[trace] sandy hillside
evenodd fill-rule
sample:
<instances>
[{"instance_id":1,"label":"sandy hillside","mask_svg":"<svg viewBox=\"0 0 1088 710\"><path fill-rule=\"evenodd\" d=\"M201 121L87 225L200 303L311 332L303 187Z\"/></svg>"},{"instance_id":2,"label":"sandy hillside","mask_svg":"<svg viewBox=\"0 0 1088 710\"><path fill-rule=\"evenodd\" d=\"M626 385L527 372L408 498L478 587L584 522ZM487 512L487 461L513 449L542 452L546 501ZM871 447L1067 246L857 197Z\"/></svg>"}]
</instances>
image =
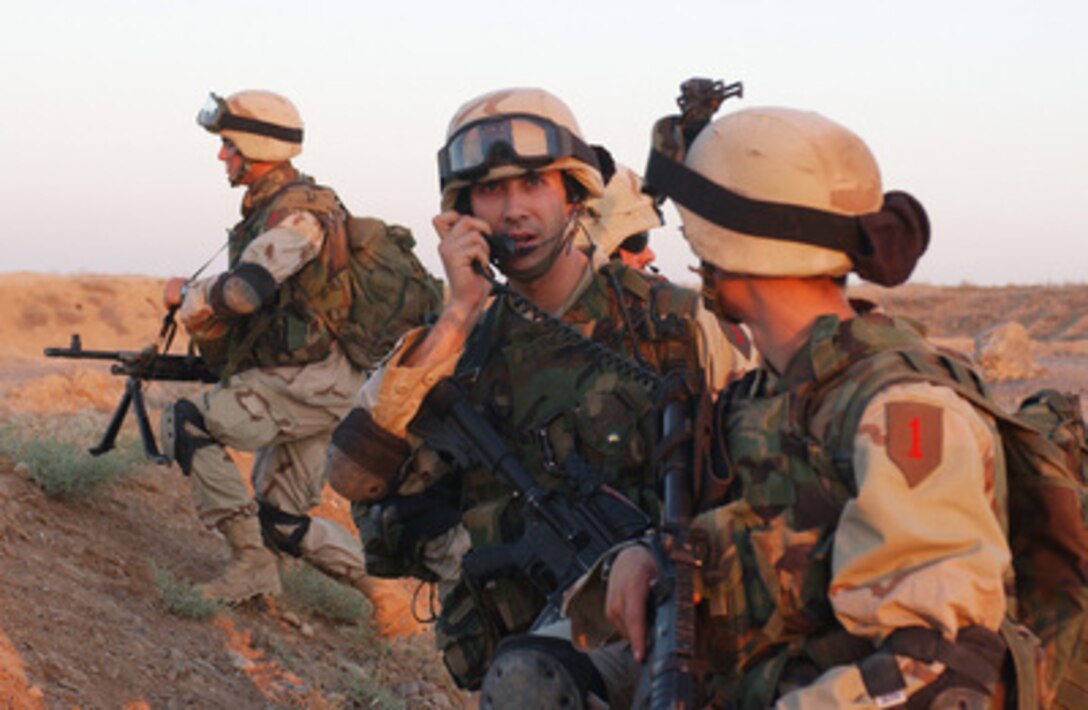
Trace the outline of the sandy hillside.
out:
<instances>
[{"instance_id":1,"label":"sandy hillside","mask_svg":"<svg viewBox=\"0 0 1088 710\"><path fill-rule=\"evenodd\" d=\"M169 613L154 579L156 569L180 580L206 581L226 563L226 545L195 521L186 480L179 471L134 461L129 475L84 499L48 499L19 462L0 452L0 708L240 708L465 707L468 699L453 687L435 653L429 627L406 641L377 638L367 613L357 622L337 622L282 598L277 609L251 604L199 622ZM153 341L161 326L161 280L140 277L50 276L20 273L0 275L0 442L5 430L42 441L75 440L83 461L98 461L82 454L82 449L96 442L121 395L124 381L109 374L108 363L44 359L43 346L67 346L71 333L80 333L85 349L139 349ZM146 390L153 421L163 404L194 386L159 382ZM318 513L351 527L347 503L327 490ZM122 439L132 443L136 432L130 414ZM428 613L426 588L415 605L421 614ZM416 585L404 584L397 594L410 600ZM238 463L248 468L249 455L237 455ZM102 458L126 460L122 451ZM370 607L356 594L354 603Z\"/></svg>"},{"instance_id":2,"label":"sandy hillside","mask_svg":"<svg viewBox=\"0 0 1088 710\"><path fill-rule=\"evenodd\" d=\"M452 687L433 651L430 632L394 644L377 638L366 622L338 622L282 599L278 608L246 606L200 622L169 613L155 582L154 569L197 582L211 578L225 561L224 545L194 520L186 479L177 471L132 462L129 475L85 499L48 499L19 462L0 453L0 708L341 708L364 707L464 707L470 702ZM162 316L159 280L137 277L50 276L23 273L0 275L0 428L40 441L76 440L81 447L93 444L121 394L122 383L102 363L75 363L42 358L43 346L66 345L71 334L79 331L86 349L138 349L155 339ZM1028 328L1041 372L1033 379L996 384L995 391L1006 405L1043 385L1073 391L1088 399L1088 286L979 288L911 286L893 290L861 289L859 294L921 321L946 344L972 353L977 334L1012 319ZM147 390L152 411L184 390L183 385L155 384ZM320 512L350 526L345 502L328 492ZM426 612L426 589L416 607Z\"/></svg>"}]
</instances>

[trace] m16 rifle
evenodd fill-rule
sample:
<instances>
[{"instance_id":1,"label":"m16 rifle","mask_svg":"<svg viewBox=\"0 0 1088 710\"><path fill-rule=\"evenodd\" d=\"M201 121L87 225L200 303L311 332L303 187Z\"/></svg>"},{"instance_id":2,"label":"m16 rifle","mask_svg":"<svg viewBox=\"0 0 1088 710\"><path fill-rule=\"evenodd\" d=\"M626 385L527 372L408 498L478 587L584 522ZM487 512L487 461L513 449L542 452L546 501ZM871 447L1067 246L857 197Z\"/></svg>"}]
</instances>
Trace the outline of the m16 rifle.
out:
<instances>
[{"instance_id":1,"label":"m16 rifle","mask_svg":"<svg viewBox=\"0 0 1088 710\"><path fill-rule=\"evenodd\" d=\"M157 464L166 465L170 460L160 452L151 427L143 395L144 383L151 380L215 383L219 378L209 370L202 358L194 354L168 354L177 327L175 317L178 306L171 306L164 317L158 338L154 344L138 351L84 350L79 334L73 334L68 348L48 347L43 350L46 357L114 361L111 370L112 374L127 376L124 393L99 443L88 450L92 455L98 456L112 450L117 436L130 407L134 409L144 451L147 458Z\"/></svg>"},{"instance_id":2,"label":"m16 rifle","mask_svg":"<svg viewBox=\"0 0 1088 710\"><path fill-rule=\"evenodd\" d=\"M637 705L654 710L687 709L701 706L701 677L696 620L695 578L701 563L702 536L690 526L694 509L693 494L699 481L695 468L696 421L692 405L698 402L700 389L690 377L674 376L665 381L661 390L661 437L658 478L663 490L662 520L650 544L660 573L651 587L649 649L640 684ZM646 169L647 191L654 195L653 174L672 173L677 163L682 163L687 149L727 98L744 96L742 82L726 84L719 80L693 78L682 82L677 102L682 114L662 117L653 126L651 155Z\"/></svg>"},{"instance_id":3,"label":"m16 rifle","mask_svg":"<svg viewBox=\"0 0 1088 710\"><path fill-rule=\"evenodd\" d=\"M520 575L529 581L548 601L547 607L533 625L539 627L558 619L563 593L571 584L591 569L600 557L617 543L640 536L652 526L649 516L617 492L603 484L584 460L572 453L561 466L578 490L575 496L541 485L517 459L489 422L472 407L460 385L452 379L444 379L431 389L420 408L421 415L411 426L413 432L425 438L430 446L450 456L463 468L483 466L497 478L513 487L525 505L525 531L516 543L471 551L462 560L464 575L476 585L504 575Z\"/></svg>"},{"instance_id":4,"label":"m16 rifle","mask_svg":"<svg viewBox=\"0 0 1088 710\"><path fill-rule=\"evenodd\" d=\"M692 376L674 372L663 384L661 402L661 435L658 476L663 489L662 521L651 539L651 549L660 572L651 586L648 651L639 688L637 707L653 710L688 710L701 706L700 677L697 642L695 577L701 565L704 543L699 531L691 528L694 507L695 473L694 447L695 439L693 405L697 403L703 388Z\"/></svg>"}]
</instances>

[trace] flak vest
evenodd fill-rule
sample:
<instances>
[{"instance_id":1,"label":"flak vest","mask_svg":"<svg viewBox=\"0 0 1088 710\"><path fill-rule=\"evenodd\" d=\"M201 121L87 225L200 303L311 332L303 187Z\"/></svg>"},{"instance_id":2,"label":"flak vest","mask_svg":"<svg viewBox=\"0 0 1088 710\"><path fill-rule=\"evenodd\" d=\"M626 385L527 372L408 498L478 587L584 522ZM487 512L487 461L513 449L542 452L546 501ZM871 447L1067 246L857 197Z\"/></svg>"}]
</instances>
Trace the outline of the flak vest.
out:
<instances>
[{"instance_id":1,"label":"flak vest","mask_svg":"<svg viewBox=\"0 0 1088 710\"><path fill-rule=\"evenodd\" d=\"M258 189L262 196L246 209L244 219L232 228L229 239L229 268L237 266L246 247L292 212L302 210L312 213L321 224L325 237L319 254L280 285L272 301L254 313L240 318L234 323L225 342L202 345L202 351L212 368L224 378L234 373L255 367L298 366L320 361L328 357L340 327L349 317L353 296L346 227L346 214L333 190L314 184L311 178L301 175L292 166L284 166L263 177Z\"/></svg>"},{"instance_id":2,"label":"flak vest","mask_svg":"<svg viewBox=\"0 0 1088 710\"><path fill-rule=\"evenodd\" d=\"M584 349L538 323L522 318L500 297L477 326L456 369L456 377L470 380L469 395L473 404L497 429L523 465L548 487L574 491L573 485L552 467L574 450L610 485L656 519L659 502L653 491L654 400L645 386L603 365ZM698 368L694 316L698 295L662 280L611 263L598 273L564 320L612 350L639 358L654 371ZM528 630L546 602L528 581L507 575L479 585L465 579L445 598L435 634L448 667L461 686L477 687L501 637ZM467 528L476 549L516 542L523 530L522 503L488 471L476 469L461 472L458 491L462 524Z\"/></svg>"},{"instance_id":3,"label":"flak vest","mask_svg":"<svg viewBox=\"0 0 1088 710\"><path fill-rule=\"evenodd\" d=\"M920 353L919 361L937 358L937 351L910 322L872 313L843 322L831 317L818 320L808 345L789 366L782 381L759 369L729 387L717 400L715 431L722 445L715 447L716 468L732 477L726 504L715 500L715 528L727 530L728 544L714 545L704 567L703 588L709 616L705 636L710 694L731 707L766 707L787 690L808 685L829 668L856 662L876 651L870 641L848 634L836 619L828 597L833 542L842 509L857 493L852 466L852 436L830 431L836 412L822 404L851 401L860 372L870 363L878 367L911 369L905 359L879 357L896 351ZM1004 470L999 466L997 490L1005 491Z\"/></svg>"}]
</instances>

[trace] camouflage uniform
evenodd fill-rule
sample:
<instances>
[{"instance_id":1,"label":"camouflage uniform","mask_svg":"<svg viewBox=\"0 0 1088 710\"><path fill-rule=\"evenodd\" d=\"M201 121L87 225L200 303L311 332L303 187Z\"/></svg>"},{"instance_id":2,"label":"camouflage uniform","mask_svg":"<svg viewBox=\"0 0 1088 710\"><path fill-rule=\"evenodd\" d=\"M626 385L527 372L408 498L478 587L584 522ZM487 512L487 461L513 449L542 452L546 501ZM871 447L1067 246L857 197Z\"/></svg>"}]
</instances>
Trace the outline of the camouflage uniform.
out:
<instances>
[{"instance_id":1,"label":"camouflage uniform","mask_svg":"<svg viewBox=\"0 0 1088 710\"><path fill-rule=\"evenodd\" d=\"M944 639L968 640L975 625L994 633L1005 617L1010 555L1003 527L1006 490L1001 446L992 421L949 388L918 382L891 385L876 393L865 406L848 452L832 447L836 416L849 406L856 375L874 356L891 351L933 351L908 323L872 313L845 321L829 315L817 321L810 337L780 376L759 369L733 384L718 398L713 451L728 452L714 464L733 481L724 500L694 519L707 538L698 594L704 601L700 627L712 706L754 708L877 707L880 684L867 686L867 659L898 630L914 627L938 630ZM588 604L599 578L585 584L571 603L576 635L591 646L604 642L614 632ZM946 669L940 661L925 662L898 652L890 656L905 679L905 698L933 685Z\"/></svg>"},{"instance_id":2,"label":"camouflage uniform","mask_svg":"<svg viewBox=\"0 0 1088 710\"><path fill-rule=\"evenodd\" d=\"M603 472L606 482L652 513L656 511L650 457L653 442L652 403L645 387L595 362L589 353L515 313L504 296L492 303L473 332L463 352L429 369L401 367L399 361L424 333L411 334L386 365L367 382L359 401L381 428L398 437L408 437L413 446L407 477L397 491L418 503L420 493L431 498L413 515L401 504L354 508L374 573L412 574L445 582L436 636L447 666L461 685L476 688L501 638L527 630L543 607L543 598L526 581L502 576L481 588L460 577L458 560L468 546L479 549L516 541L521 531L521 502L486 470L452 471L405 431L430 386L449 373L468 380L471 402L492 423L523 464L549 486L564 487L567 483L547 473L539 432L544 432L557 462L574 448L594 467ZM707 367L719 381L735 374L742 359L731 349L707 355L707 333L721 330L695 294L614 262L598 272L589 265L581 284L559 316L587 336L631 357L633 337L625 329L616 284L634 325L640 355L655 371L698 367L703 358L713 358Z\"/></svg>"},{"instance_id":3,"label":"camouflage uniform","mask_svg":"<svg viewBox=\"0 0 1088 710\"><path fill-rule=\"evenodd\" d=\"M178 314L210 363L225 380L193 401L214 443L197 448L189 465L194 503L200 520L211 528L238 514L251 515L260 507L266 537L274 526L281 534L278 546L302 557L330 575L352 582L364 575L364 562L353 535L328 519L306 517L319 502L324 482L323 462L331 430L350 407L351 397L365 379L363 370L347 358L336 339L336 328L347 316L352 297L347 269L332 265L346 246L345 215L333 193L298 173L289 163L282 163L251 186L243 200L243 220L231 230L229 264L233 273L248 271L266 274L263 287L276 291L259 310L247 316L232 316L216 308L221 280L217 275L192 283ZM254 452L252 498L225 447Z\"/></svg>"},{"instance_id":4,"label":"camouflage uniform","mask_svg":"<svg viewBox=\"0 0 1088 710\"><path fill-rule=\"evenodd\" d=\"M716 433L729 460L717 462L734 480L725 502L701 515L694 524L709 536L701 589L709 617L705 632L715 703L723 706L800 708L871 707L893 699L872 681L872 659L893 660L905 682L904 697L934 691L947 668L939 661L926 662L902 653L873 653L900 630L916 627L938 631L943 638L968 643L974 626L996 632L1005 614L1010 555L1002 525L1005 485L1001 448L991 421L950 389L922 382L892 385L878 392L865 406L849 451L833 450L828 440L836 411L849 402L856 368L883 351L932 349L908 324L879 315L865 315L843 322L829 315L816 322L810 338L778 378L761 369L733 385L719 400Z\"/></svg>"}]
</instances>

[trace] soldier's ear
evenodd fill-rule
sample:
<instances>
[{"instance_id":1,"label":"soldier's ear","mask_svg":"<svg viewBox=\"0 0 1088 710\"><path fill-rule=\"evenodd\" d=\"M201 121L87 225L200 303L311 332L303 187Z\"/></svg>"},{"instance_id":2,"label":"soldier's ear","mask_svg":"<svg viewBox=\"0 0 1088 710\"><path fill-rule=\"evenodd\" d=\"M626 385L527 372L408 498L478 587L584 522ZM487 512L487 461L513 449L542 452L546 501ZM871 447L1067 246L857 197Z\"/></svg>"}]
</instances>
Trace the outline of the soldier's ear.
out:
<instances>
[{"instance_id":1,"label":"soldier's ear","mask_svg":"<svg viewBox=\"0 0 1088 710\"><path fill-rule=\"evenodd\" d=\"M568 204L578 207L584 203L588 196L586 188L577 180L564 171L562 177Z\"/></svg>"}]
</instances>

